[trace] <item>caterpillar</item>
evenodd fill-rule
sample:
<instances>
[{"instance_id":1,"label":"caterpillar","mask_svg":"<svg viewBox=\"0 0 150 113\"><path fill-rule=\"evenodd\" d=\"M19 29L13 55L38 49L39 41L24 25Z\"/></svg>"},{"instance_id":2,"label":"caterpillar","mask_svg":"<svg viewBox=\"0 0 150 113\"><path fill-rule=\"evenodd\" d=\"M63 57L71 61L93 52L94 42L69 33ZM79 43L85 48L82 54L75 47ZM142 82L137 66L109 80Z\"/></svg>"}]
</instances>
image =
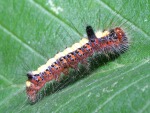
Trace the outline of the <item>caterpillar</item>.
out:
<instances>
[{"instance_id":1,"label":"caterpillar","mask_svg":"<svg viewBox=\"0 0 150 113\"><path fill-rule=\"evenodd\" d=\"M72 69L78 70L78 65L79 63L83 64L87 64L87 58L92 57L94 53L103 54L115 53L119 54L122 53L128 49L128 40L126 35L124 31L119 27L113 28L115 29L106 30L102 32L99 31L95 33L92 27L91 26L87 26L86 28L87 38L82 38L79 43L76 43L72 45L73 46L67 48L62 52L60 52L57 54L52 58L47 61L47 63L39 67L37 70L33 71L27 73L28 80L26 82L26 92L28 97L31 102L35 102L36 101L38 92L41 90L46 83L52 80L54 80L59 81L61 73L65 74L63 75L68 75L68 72L69 68L74 68Z\"/></svg>"}]
</instances>

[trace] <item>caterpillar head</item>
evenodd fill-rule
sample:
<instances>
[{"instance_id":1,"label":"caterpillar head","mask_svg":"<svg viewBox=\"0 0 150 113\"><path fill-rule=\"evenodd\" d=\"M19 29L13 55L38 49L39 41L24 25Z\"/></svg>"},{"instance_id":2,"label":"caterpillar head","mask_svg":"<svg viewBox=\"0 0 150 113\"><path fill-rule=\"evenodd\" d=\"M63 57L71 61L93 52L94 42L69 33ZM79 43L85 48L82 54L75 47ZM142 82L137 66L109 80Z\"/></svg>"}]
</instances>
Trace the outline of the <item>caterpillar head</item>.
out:
<instances>
[{"instance_id":1,"label":"caterpillar head","mask_svg":"<svg viewBox=\"0 0 150 113\"><path fill-rule=\"evenodd\" d=\"M120 40L118 41L122 41L123 37L124 39L125 34L123 30L119 27L116 27L114 30L115 34L116 32L117 38Z\"/></svg>"},{"instance_id":2,"label":"caterpillar head","mask_svg":"<svg viewBox=\"0 0 150 113\"><path fill-rule=\"evenodd\" d=\"M35 77L32 72L30 72L26 75L28 76L28 80L26 82L26 92L28 97L31 102L35 102L37 98L37 93L40 88L39 87L36 80L35 81Z\"/></svg>"},{"instance_id":3,"label":"caterpillar head","mask_svg":"<svg viewBox=\"0 0 150 113\"><path fill-rule=\"evenodd\" d=\"M34 87L35 87L34 84L27 80L26 83L26 92L30 101L33 102L35 102L37 97L36 92L37 92Z\"/></svg>"}]
</instances>

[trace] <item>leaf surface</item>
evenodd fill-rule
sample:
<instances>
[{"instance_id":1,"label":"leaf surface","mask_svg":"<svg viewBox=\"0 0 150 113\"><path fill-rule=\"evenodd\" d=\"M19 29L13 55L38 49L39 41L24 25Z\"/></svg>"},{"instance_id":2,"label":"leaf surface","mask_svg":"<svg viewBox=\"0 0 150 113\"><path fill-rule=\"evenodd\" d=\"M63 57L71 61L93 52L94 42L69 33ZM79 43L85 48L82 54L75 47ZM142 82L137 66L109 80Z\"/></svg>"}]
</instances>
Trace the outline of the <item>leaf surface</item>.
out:
<instances>
[{"instance_id":1,"label":"leaf surface","mask_svg":"<svg viewBox=\"0 0 150 113\"><path fill-rule=\"evenodd\" d=\"M84 112L89 113L102 112L106 113L111 112L123 112L130 113L128 112L150 113L150 70L150 34L149 30L150 14L150 10L149 1L145 0L138 2L135 0L130 1L130 0L123 1L119 0L112 1L106 0L88 0L84 1L78 0L35 0L21 0L23 1L15 0L1 0L0 3L0 112L14 112L12 113L21 112L31 112L35 113L40 112L47 113L51 112L55 113L56 112L68 113L73 112L82 113ZM31 70L36 70L41 65L45 63L47 59L53 57L58 51L62 51L66 48L79 41L84 34L86 25L91 25L95 30L112 28L121 25L125 30L129 39L130 46L128 51L115 60L108 62L104 65L100 65L87 76L71 83L61 90L59 89L54 93L45 97L34 105L30 105L27 101L25 90L25 81L27 80L26 73Z\"/></svg>"}]
</instances>

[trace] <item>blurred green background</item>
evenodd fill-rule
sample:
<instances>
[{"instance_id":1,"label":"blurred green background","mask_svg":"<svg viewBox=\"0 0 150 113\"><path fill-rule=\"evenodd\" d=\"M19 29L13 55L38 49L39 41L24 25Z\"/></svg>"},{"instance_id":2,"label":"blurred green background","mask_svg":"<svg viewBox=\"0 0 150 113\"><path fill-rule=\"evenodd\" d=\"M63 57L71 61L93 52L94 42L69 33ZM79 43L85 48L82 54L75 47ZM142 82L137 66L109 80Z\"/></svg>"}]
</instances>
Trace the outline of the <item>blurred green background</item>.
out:
<instances>
[{"instance_id":1,"label":"blurred green background","mask_svg":"<svg viewBox=\"0 0 150 113\"><path fill-rule=\"evenodd\" d=\"M141 1L133 0L68 0L0 0L0 113L34 112L47 113L53 112L72 113L91 113L99 112L108 113L112 112L133 113L137 112L142 113L150 113L150 62L150 34L149 30L150 16L150 0L144 0ZM71 84L61 90L59 90L52 94L45 97L34 105L30 105L27 101L25 90L25 81L27 80L26 73L31 70L34 70L47 61L47 59L52 57L59 51L61 51L78 41L85 35L85 27L90 24L95 30L112 28L123 23L122 27L125 29L130 41L130 47L128 51L115 60L108 62L104 65L98 67L91 72L90 75Z\"/></svg>"}]
</instances>

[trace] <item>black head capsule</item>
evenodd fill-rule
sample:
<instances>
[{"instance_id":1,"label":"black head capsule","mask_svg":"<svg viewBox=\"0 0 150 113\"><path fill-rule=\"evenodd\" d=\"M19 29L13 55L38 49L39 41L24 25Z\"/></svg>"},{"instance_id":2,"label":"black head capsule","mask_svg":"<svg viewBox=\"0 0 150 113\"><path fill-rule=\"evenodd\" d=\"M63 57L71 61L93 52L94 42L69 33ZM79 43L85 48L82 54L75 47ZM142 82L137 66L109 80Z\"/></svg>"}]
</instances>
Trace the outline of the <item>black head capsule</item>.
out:
<instances>
[{"instance_id":1,"label":"black head capsule","mask_svg":"<svg viewBox=\"0 0 150 113\"><path fill-rule=\"evenodd\" d=\"M117 39L117 36L114 30L115 29L112 29L108 32L110 32L109 37L113 39Z\"/></svg>"},{"instance_id":2,"label":"black head capsule","mask_svg":"<svg viewBox=\"0 0 150 113\"><path fill-rule=\"evenodd\" d=\"M94 32L92 27L91 26L87 26L86 29L86 31L89 41L94 42L95 38L97 38Z\"/></svg>"},{"instance_id":3,"label":"black head capsule","mask_svg":"<svg viewBox=\"0 0 150 113\"><path fill-rule=\"evenodd\" d=\"M33 77L33 76L32 72L28 72L27 75L28 79L32 79Z\"/></svg>"}]
</instances>

